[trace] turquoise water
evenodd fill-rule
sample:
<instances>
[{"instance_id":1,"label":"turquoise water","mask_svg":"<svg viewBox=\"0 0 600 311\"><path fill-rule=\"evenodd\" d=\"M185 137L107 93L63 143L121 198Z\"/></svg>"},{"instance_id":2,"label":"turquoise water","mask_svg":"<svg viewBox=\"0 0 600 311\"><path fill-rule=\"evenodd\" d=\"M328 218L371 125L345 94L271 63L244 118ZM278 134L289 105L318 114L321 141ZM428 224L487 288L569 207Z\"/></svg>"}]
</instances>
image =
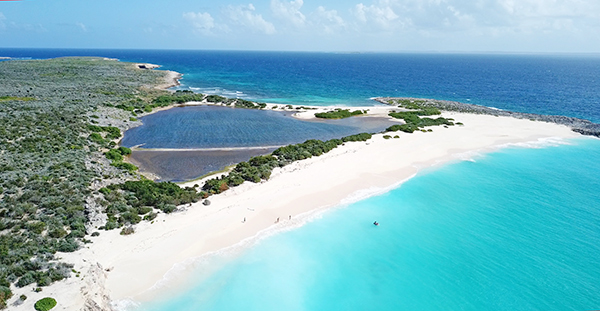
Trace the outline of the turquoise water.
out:
<instances>
[{"instance_id":1,"label":"turquoise water","mask_svg":"<svg viewBox=\"0 0 600 311\"><path fill-rule=\"evenodd\" d=\"M333 210L297 229L281 233L262 240L216 271L202 277L200 282L175 296L140 306L140 310L476 310L591 310L600 308L600 184L597 173L600 169L600 140L580 139L569 145L547 147L540 149L512 148L424 172L388 193ZM381 224L377 228L371 224L375 219Z\"/></svg>"}]
</instances>

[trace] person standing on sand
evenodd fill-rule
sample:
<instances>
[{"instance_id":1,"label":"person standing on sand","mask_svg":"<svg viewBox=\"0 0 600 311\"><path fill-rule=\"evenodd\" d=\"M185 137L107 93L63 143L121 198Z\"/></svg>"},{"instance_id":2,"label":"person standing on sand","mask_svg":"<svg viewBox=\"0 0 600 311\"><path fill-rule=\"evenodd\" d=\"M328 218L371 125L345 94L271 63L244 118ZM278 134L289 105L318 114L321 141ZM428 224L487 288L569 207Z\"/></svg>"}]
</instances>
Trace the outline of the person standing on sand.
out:
<instances>
[{"instance_id":1,"label":"person standing on sand","mask_svg":"<svg viewBox=\"0 0 600 311\"><path fill-rule=\"evenodd\" d=\"M291 220L292 216L290 214L289 216L289 220Z\"/></svg>"}]
</instances>

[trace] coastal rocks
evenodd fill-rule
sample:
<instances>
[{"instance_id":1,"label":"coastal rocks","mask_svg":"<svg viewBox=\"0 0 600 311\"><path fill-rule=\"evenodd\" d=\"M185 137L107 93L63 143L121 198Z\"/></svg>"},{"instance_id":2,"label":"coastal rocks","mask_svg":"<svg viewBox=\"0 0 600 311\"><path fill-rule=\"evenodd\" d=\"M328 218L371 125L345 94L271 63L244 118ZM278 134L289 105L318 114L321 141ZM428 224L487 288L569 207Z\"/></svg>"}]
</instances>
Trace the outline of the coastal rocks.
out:
<instances>
[{"instance_id":1,"label":"coastal rocks","mask_svg":"<svg viewBox=\"0 0 600 311\"><path fill-rule=\"evenodd\" d=\"M600 125L587 120L570 117L554 115L543 115L508 111L482 106L451 101L415 98L395 97L382 97L373 99L379 102L388 105L395 105L390 103L396 100L410 100L419 101L419 105L427 107L432 107L447 111L453 111L467 113L480 114L511 117L521 119L528 119L534 121L540 121L554 123L564 125L570 127L573 131L584 135L600 137Z\"/></svg>"},{"instance_id":2,"label":"coastal rocks","mask_svg":"<svg viewBox=\"0 0 600 311\"><path fill-rule=\"evenodd\" d=\"M135 65L138 67L136 68L143 69L152 69L159 68L160 66L155 64L143 63L139 63Z\"/></svg>"}]
</instances>

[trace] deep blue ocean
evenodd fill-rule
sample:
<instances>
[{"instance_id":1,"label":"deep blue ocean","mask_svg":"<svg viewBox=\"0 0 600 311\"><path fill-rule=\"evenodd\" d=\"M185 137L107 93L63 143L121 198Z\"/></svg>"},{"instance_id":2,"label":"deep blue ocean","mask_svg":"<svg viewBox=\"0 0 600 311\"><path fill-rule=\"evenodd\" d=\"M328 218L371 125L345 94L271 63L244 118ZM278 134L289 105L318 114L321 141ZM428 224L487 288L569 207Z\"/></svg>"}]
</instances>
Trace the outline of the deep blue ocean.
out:
<instances>
[{"instance_id":1,"label":"deep blue ocean","mask_svg":"<svg viewBox=\"0 0 600 311\"><path fill-rule=\"evenodd\" d=\"M211 268L196 271L194 285L138 306L136 310L509 310L600 310L600 139L583 138L556 145L509 148L422 172L398 188L386 193L328 211L299 228L279 233L263 239L232 258L219 255L206 259L215 263ZM254 52L94 50L0 50L0 56L31 58L86 55L112 57L127 61L155 63L184 74L180 88L268 102L323 105L336 104L357 105L374 104L369 98L377 96L407 96L454 100L516 111L573 116L600 122L600 56L407 54L354 54ZM381 223L377 228L371 224L375 219Z\"/></svg>"},{"instance_id":2,"label":"deep blue ocean","mask_svg":"<svg viewBox=\"0 0 600 311\"><path fill-rule=\"evenodd\" d=\"M407 96L451 100L488 106L514 111L572 116L600 122L600 55L509 55L419 54L253 52L217 51L155 50L71 50L49 49L0 49L0 56L20 58L45 58L65 56L98 56L116 58L125 61L154 63L184 74L181 88L187 88L206 93L237 97L267 102L324 105L336 104L351 105L375 104L369 98L380 96Z\"/></svg>"}]
</instances>

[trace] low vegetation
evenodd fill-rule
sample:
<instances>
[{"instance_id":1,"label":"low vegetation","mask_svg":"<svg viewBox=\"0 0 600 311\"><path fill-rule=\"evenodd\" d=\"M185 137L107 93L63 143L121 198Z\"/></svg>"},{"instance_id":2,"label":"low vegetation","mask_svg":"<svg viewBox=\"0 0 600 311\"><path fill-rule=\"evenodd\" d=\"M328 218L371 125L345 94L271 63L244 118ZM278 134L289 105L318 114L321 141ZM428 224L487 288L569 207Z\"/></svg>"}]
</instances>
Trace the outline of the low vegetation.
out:
<instances>
[{"instance_id":1,"label":"low vegetation","mask_svg":"<svg viewBox=\"0 0 600 311\"><path fill-rule=\"evenodd\" d=\"M116 141L121 135L121 130L99 112L110 113L112 108L137 98L146 103L160 91L142 87L156 85L164 79L164 72L148 70L135 70L131 64L95 58L60 58L51 60L5 61L0 63L0 191L0 308L6 305L6 300L12 296L10 286L22 287L34 284L38 289L71 275L71 266L58 260L56 252L71 252L77 250L86 240L88 219L86 208L95 197L92 185L107 178L118 180L139 178L119 169L107 170L104 165L102 151L116 147Z\"/></svg>"},{"instance_id":2,"label":"low vegetation","mask_svg":"<svg viewBox=\"0 0 600 311\"><path fill-rule=\"evenodd\" d=\"M330 119L339 119L348 118L354 116L362 115L366 113L366 111L359 110L351 111L347 109L343 109L337 108L336 110L320 113L315 113L315 117L319 118Z\"/></svg>"},{"instance_id":3,"label":"low vegetation","mask_svg":"<svg viewBox=\"0 0 600 311\"><path fill-rule=\"evenodd\" d=\"M436 118L420 117L423 116L441 115L441 111L439 109L432 107L426 107L419 105L423 101L402 99L400 100L396 100L400 107L407 109L414 109L408 111L394 112L388 113L391 117L404 120L405 124L399 124L388 127L385 131L402 131L408 133L412 133L415 131L421 130L425 127L442 125L451 126L455 124L451 119L440 117Z\"/></svg>"},{"instance_id":4,"label":"low vegetation","mask_svg":"<svg viewBox=\"0 0 600 311\"><path fill-rule=\"evenodd\" d=\"M309 158L315 156L319 156L332 150L345 142L356 141L366 141L373 136L367 133L348 136L341 139L334 139L326 141L316 140L308 140L302 143L278 148L269 155L253 157L247 162L242 162L236 165L234 169L228 174L221 177L214 178L207 181L202 188L208 195L220 193L232 187L238 186L246 181L257 183L263 180L268 180L273 169L277 167L282 167L292 162Z\"/></svg>"}]
</instances>

